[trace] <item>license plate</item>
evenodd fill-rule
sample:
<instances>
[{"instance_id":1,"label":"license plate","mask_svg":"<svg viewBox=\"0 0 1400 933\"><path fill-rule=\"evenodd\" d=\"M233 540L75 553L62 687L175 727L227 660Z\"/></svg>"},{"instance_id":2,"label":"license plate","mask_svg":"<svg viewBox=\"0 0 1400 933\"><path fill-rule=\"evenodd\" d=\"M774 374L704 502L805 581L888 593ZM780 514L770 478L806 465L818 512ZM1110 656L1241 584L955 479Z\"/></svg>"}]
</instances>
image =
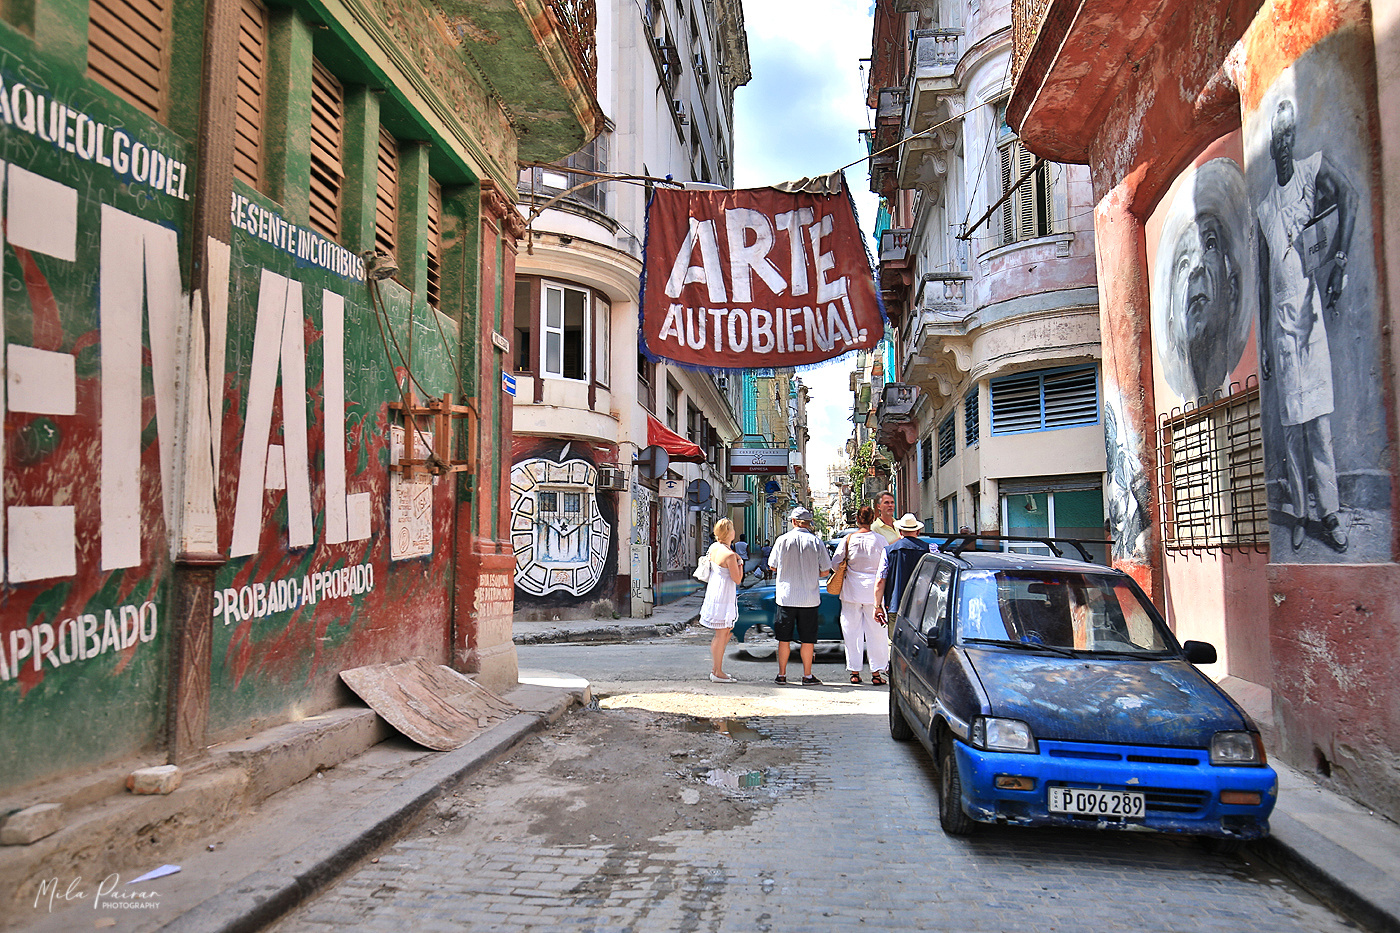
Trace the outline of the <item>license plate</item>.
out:
<instances>
[{"instance_id":1,"label":"license plate","mask_svg":"<svg viewBox=\"0 0 1400 933\"><path fill-rule=\"evenodd\" d=\"M1145 815L1145 798L1143 793L1132 791L1113 791L1059 787L1049 787L1048 808L1049 812L1121 819L1140 818Z\"/></svg>"}]
</instances>

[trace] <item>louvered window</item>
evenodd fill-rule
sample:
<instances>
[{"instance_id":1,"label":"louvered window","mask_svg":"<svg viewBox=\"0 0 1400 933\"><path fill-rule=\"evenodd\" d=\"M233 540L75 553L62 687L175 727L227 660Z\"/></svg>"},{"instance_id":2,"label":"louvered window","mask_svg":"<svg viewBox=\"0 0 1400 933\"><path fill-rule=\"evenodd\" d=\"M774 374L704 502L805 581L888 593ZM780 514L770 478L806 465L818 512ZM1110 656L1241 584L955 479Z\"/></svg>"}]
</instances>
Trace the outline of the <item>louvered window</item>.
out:
<instances>
[{"instance_id":1,"label":"louvered window","mask_svg":"<svg viewBox=\"0 0 1400 933\"><path fill-rule=\"evenodd\" d=\"M1042 163L1016 187L1014 194L1006 200L1001 208L1001 245L1048 235L1053 232L1049 165ZM1000 147L1001 191L1003 195L1022 179L1035 163L1036 157L1014 138Z\"/></svg>"},{"instance_id":2,"label":"louvered window","mask_svg":"<svg viewBox=\"0 0 1400 933\"><path fill-rule=\"evenodd\" d=\"M264 101L267 42L267 10L256 0L241 0L236 111L233 161L236 176L255 189L262 188L262 143L264 128Z\"/></svg>"},{"instance_id":3,"label":"louvered window","mask_svg":"<svg viewBox=\"0 0 1400 933\"><path fill-rule=\"evenodd\" d=\"M171 0L91 0L89 7L88 64L90 77L153 118L163 121L166 117L166 105L171 27Z\"/></svg>"},{"instance_id":4,"label":"louvered window","mask_svg":"<svg viewBox=\"0 0 1400 933\"><path fill-rule=\"evenodd\" d=\"M965 398L964 409L964 424L965 446L973 446L980 438L980 404L978 388L974 387Z\"/></svg>"},{"instance_id":5,"label":"louvered window","mask_svg":"<svg viewBox=\"0 0 1400 933\"><path fill-rule=\"evenodd\" d=\"M938 466L943 466L952 460L956 451L956 432L954 419L951 414L944 419L938 430Z\"/></svg>"},{"instance_id":6,"label":"louvered window","mask_svg":"<svg viewBox=\"0 0 1400 933\"><path fill-rule=\"evenodd\" d=\"M923 438L919 448L920 458L920 477L922 481L926 481L933 475L933 435L928 435Z\"/></svg>"},{"instance_id":7,"label":"louvered window","mask_svg":"<svg viewBox=\"0 0 1400 933\"><path fill-rule=\"evenodd\" d=\"M441 302L441 282L442 248L441 235L442 193L440 183L429 176L428 194L427 243L426 269L427 277L427 299L430 306L438 308Z\"/></svg>"},{"instance_id":8,"label":"louvered window","mask_svg":"<svg viewBox=\"0 0 1400 933\"><path fill-rule=\"evenodd\" d=\"M318 62L313 61L311 149L310 219L313 226L332 239L339 239L341 232L341 211L344 176L343 155L344 101L341 83Z\"/></svg>"},{"instance_id":9,"label":"louvered window","mask_svg":"<svg viewBox=\"0 0 1400 933\"><path fill-rule=\"evenodd\" d=\"M392 258L397 258L398 204L399 196L399 154L397 141L391 133L381 128L378 142L375 221L375 247Z\"/></svg>"},{"instance_id":10,"label":"louvered window","mask_svg":"<svg viewBox=\"0 0 1400 933\"><path fill-rule=\"evenodd\" d=\"M992 405L992 434L1003 434L1097 424L1099 408L1097 370L1093 367L1081 367L1076 369L1040 371L995 379L991 382Z\"/></svg>"}]
</instances>

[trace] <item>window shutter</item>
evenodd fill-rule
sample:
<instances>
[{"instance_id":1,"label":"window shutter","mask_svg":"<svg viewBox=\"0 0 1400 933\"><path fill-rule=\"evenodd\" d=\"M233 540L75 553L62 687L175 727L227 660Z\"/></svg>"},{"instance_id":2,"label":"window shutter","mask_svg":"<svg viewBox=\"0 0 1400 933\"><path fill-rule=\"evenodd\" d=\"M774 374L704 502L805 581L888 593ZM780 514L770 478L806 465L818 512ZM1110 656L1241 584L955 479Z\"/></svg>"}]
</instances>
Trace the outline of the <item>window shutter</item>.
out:
<instances>
[{"instance_id":1,"label":"window shutter","mask_svg":"<svg viewBox=\"0 0 1400 933\"><path fill-rule=\"evenodd\" d=\"M1037 193L1035 176L1030 176L1021 183L1013 200L1016 205L1016 221L1017 227L1015 239L1020 240L1032 238L1037 235L1036 214ZM1012 145L1015 155L1014 181L1023 177L1035 162L1035 156L1018 142Z\"/></svg>"},{"instance_id":2,"label":"window shutter","mask_svg":"<svg viewBox=\"0 0 1400 933\"><path fill-rule=\"evenodd\" d=\"M938 466L943 466L952 460L956 451L956 435L954 417L950 414L944 420L938 430Z\"/></svg>"},{"instance_id":3,"label":"window shutter","mask_svg":"<svg viewBox=\"0 0 1400 933\"><path fill-rule=\"evenodd\" d=\"M1097 423L1099 411L1096 370L1089 368L1045 375L1044 383L1045 415L1045 428L1056 428Z\"/></svg>"},{"instance_id":4,"label":"window shutter","mask_svg":"<svg viewBox=\"0 0 1400 933\"><path fill-rule=\"evenodd\" d=\"M426 261L427 281L427 298L429 305L436 309L440 307L441 295L441 275L442 255L441 232L442 192L440 183L430 176L429 181L427 204L428 208L427 229L428 240Z\"/></svg>"},{"instance_id":5,"label":"window shutter","mask_svg":"<svg viewBox=\"0 0 1400 933\"><path fill-rule=\"evenodd\" d=\"M1040 406L1040 379L1037 373L995 379L991 384L992 404L992 429L994 434L1036 430L1041 427Z\"/></svg>"},{"instance_id":6,"label":"window shutter","mask_svg":"<svg viewBox=\"0 0 1400 933\"><path fill-rule=\"evenodd\" d=\"M236 176L255 189L261 189L261 144L264 130L263 109L267 44L267 10L256 0L242 0L240 22L234 149L234 169Z\"/></svg>"},{"instance_id":7,"label":"window shutter","mask_svg":"<svg viewBox=\"0 0 1400 933\"><path fill-rule=\"evenodd\" d=\"M978 391L975 386L966 397L965 402L964 422L965 444L972 445L978 440L980 435L979 416L979 398Z\"/></svg>"},{"instance_id":8,"label":"window shutter","mask_svg":"<svg viewBox=\"0 0 1400 933\"><path fill-rule=\"evenodd\" d=\"M157 120L165 120L169 52L171 0L90 0L88 62L89 76L134 106Z\"/></svg>"},{"instance_id":9,"label":"window shutter","mask_svg":"<svg viewBox=\"0 0 1400 933\"><path fill-rule=\"evenodd\" d=\"M399 157L397 141L391 133L381 127L378 142L375 223L375 248L394 258L397 256L399 173Z\"/></svg>"},{"instance_id":10,"label":"window shutter","mask_svg":"<svg viewBox=\"0 0 1400 933\"><path fill-rule=\"evenodd\" d=\"M1011 189L1011 184L1015 181L1014 166L1014 146L1004 146L999 150L1001 165L1001 186L1000 190L1003 195ZM1002 207L1002 244L1004 245L1015 241L1015 217L1014 204L1015 200L1014 196L1006 201Z\"/></svg>"},{"instance_id":11,"label":"window shutter","mask_svg":"<svg viewBox=\"0 0 1400 933\"><path fill-rule=\"evenodd\" d=\"M310 219L314 226L331 239L339 239L341 232L341 207L344 176L343 153L344 102L341 84L320 62L313 60L311 151Z\"/></svg>"}]
</instances>

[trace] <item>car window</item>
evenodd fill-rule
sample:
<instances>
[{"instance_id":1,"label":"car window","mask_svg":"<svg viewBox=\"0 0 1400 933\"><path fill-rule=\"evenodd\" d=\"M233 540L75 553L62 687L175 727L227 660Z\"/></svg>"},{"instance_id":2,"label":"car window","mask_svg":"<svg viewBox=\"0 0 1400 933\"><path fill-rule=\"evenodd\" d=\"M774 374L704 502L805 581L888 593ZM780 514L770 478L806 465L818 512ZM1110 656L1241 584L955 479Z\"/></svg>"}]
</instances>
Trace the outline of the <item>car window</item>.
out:
<instances>
[{"instance_id":1,"label":"car window","mask_svg":"<svg viewBox=\"0 0 1400 933\"><path fill-rule=\"evenodd\" d=\"M906 585L901 604L901 615L916 625L921 621L937 564L925 557L921 560L913 576Z\"/></svg>"},{"instance_id":2,"label":"car window","mask_svg":"<svg viewBox=\"0 0 1400 933\"><path fill-rule=\"evenodd\" d=\"M957 638L1001 640L1088 652L1157 653L1171 649L1171 641L1139 593L1126 578L1117 575L1018 571L963 571L959 580Z\"/></svg>"},{"instance_id":3,"label":"car window","mask_svg":"<svg viewBox=\"0 0 1400 933\"><path fill-rule=\"evenodd\" d=\"M944 618L948 602L950 584L953 570L947 564L937 563L919 629L926 634L936 631Z\"/></svg>"}]
</instances>

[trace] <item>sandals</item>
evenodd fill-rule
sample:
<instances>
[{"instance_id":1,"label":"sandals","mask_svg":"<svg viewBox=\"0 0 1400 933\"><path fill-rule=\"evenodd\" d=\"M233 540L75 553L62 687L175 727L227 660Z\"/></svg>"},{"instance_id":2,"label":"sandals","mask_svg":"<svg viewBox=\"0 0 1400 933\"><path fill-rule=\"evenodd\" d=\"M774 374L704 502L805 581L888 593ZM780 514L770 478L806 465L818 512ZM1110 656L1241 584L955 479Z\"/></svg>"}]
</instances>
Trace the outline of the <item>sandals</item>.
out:
<instances>
[{"instance_id":1,"label":"sandals","mask_svg":"<svg viewBox=\"0 0 1400 933\"><path fill-rule=\"evenodd\" d=\"M849 677L850 683L854 685L859 685L863 683L862 679L859 672L850 672Z\"/></svg>"},{"instance_id":2,"label":"sandals","mask_svg":"<svg viewBox=\"0 0 1400 933\"><path fill-rule=\"evenodd\" d=\"M871 681L873 685L878 686L885 685L885 680L881 671L874 671L872 674Z\"/></svg>"}]
</instances>

